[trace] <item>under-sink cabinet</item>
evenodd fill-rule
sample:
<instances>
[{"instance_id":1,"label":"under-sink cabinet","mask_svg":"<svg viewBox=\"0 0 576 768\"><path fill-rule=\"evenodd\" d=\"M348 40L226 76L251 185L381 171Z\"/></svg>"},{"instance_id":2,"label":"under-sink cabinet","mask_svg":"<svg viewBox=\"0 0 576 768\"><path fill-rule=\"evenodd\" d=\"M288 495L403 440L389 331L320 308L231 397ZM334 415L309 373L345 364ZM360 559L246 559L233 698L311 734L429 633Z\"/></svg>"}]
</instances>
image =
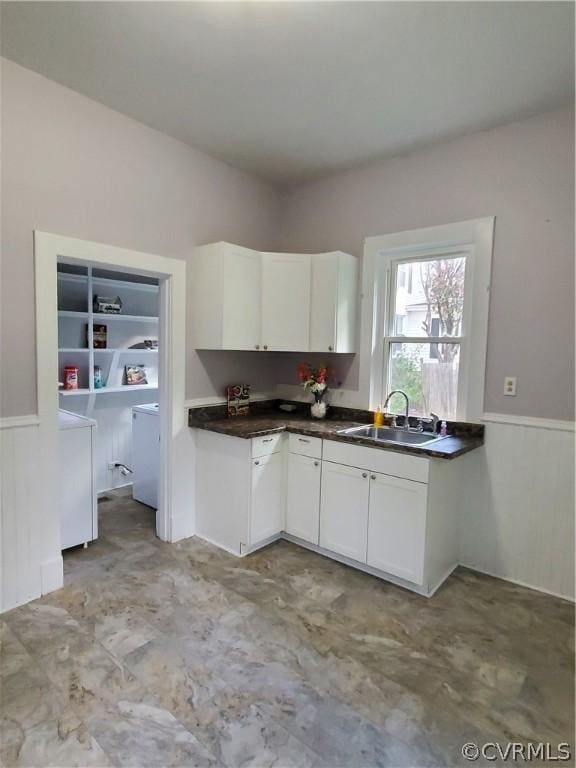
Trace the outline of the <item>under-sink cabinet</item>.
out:
<instances>
[{"instance_id":1,"label":"under-sink cabinet","mask_svg":"<svg viewBox=\"0 0 576 768\"><path fill-rule=\"evenodd\" d=\"M279 433L246 440L197 428L196 506L197 532L199 536L239 556L247 554L281 537L317 552L427 596L435 591L457 564L457 526L459 509L464 499L465 479L473 458L470 453L455 460L434 459L303 435Z\"/></svg>"},{"instance_id":2,"label":"under-sink cabinet","mask_svg":"<svg viewBox=\"0 0 576 768\"><path fill-rule=\"evenodd\" d=\"M191 266L192 297L191 302L193 343L196 349L274 351L306 351L351 353L355 351L356 329L357 258L342 252L315 254L267 253L222 242L198 247L193 251Z\"/></svg>"}]
</instances>

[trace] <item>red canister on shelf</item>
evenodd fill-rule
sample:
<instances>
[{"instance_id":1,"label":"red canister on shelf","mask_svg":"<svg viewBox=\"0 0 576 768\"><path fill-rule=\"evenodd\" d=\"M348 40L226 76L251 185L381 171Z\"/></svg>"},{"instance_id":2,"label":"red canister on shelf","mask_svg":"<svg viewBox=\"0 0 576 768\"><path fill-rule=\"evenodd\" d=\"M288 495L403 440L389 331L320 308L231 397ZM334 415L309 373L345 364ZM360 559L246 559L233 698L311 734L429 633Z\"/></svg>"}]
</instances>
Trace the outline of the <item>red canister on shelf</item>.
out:
<instances>
[{"instance_id":1,"label":"red canister on shelf","mask_svg":"<svg viewBox=\"0 0 576 768\"><path fill-rule=\"evenodd\" d=\"M68 365L64 367L64 390L78 390L78 374L79 370L77 366L72 365Z\"/></svg>"}]
</instances>

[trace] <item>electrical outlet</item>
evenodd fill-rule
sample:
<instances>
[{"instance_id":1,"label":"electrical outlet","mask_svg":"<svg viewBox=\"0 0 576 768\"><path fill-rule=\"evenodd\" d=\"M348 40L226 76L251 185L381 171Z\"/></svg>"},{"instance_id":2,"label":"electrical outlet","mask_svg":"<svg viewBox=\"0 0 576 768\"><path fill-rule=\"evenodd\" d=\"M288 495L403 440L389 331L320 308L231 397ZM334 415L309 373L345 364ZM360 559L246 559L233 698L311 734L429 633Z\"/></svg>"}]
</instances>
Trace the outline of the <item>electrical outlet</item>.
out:
<instances>
[{"instance_id":1,"label":"electrical outlet","mask_svg":"<svg viewBox=\"0 0 576 768\"><path fill-rule=\"evenodd\" d=\"M504 396L516 396L517 381L517 377L505 377L504 382Z\"/></svg>"}]
</instances>

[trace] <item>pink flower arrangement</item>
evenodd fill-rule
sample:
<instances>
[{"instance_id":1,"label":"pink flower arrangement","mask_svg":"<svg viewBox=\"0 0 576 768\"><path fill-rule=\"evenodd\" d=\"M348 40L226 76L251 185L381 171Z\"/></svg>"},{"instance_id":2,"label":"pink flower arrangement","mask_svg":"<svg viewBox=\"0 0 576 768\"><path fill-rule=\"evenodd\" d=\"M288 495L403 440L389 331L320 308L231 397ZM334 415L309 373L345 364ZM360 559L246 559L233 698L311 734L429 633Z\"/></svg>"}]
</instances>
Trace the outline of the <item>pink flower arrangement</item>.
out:
<instances>
[{"instance_id":1,"label":"pink flower arrangement","mask_svg":"<svg viewBox=\"0 0 576 768\"><path fill-rule=\"evenodd\" d=\"M302 363L298 365L297 372L299 380L305 390L309 390L316 395L324 392L328 387L328 380L334 377L334 373L332 369L325 365L313 369L309 363Z\"/></svg>"}]
</instances>

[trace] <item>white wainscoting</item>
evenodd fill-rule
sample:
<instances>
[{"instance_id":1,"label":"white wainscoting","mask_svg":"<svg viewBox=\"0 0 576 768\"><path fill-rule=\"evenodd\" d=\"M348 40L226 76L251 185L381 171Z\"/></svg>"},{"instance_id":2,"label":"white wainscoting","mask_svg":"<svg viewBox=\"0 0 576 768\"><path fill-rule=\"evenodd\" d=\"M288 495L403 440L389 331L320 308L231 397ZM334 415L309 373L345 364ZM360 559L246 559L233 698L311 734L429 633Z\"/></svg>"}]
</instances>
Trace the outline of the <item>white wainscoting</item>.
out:
<instances>
[{"instance_id":1,"label":"white wainscoting","mask_svg":"<svg viewBox=\"0 0 576 768\"><path fill-rule=\"evenodd\" d=\"M29 601L61 585L62 571L61 558L51 559L52 549L44 531L44 508L42 496L43 488L38 479L42 460L38 418L34 415L1 420L0 425L0 476L1 498L0 535L0 611L4 611ZM59 538L59 529L53 533Z\"/></svg>"},{"instance_id":2,"label":"white wainscoting","mask_svg":"<svg viewBox=\"0 0 576 768\"><path fill-rule=\"evenodd\" d=\"M574 460L574 431L567 428L567 422L559 422L556 429L551 421L534 426L534 421L502 416L502 422L488 419L500 417L486 415L485 447L471 455L477 456L477 473L462 509L460 532L460 562L468 567L549 593L574 600Z\"/></svg>"}]
</instances>

